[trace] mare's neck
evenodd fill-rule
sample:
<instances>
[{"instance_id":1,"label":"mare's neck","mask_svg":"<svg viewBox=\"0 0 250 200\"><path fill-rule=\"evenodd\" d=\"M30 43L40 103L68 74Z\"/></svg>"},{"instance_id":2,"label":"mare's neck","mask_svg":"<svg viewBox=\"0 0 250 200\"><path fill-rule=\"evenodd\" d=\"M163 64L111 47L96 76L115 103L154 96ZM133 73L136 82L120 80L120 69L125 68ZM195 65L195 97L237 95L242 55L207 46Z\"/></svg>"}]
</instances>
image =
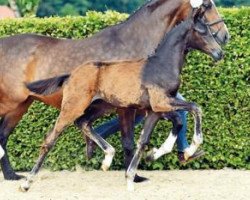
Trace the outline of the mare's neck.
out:
<instances>
[{"instance_id":1,"label":"mare's neck","mask_svg":"<svg viewBox=\"0 0 250 200\"><path fill-rule=\"evenodd\" d=\"M152 54L164 36L166 32L172 29L179 21L186 17L188 11L187 6L191 6L184 0L152 0L144 5L137 11L133 14L124 22L115 26L108 28L96 35L96 37L110 37L110 39L106 44L117 48L117 50L123 50L125 45L127 51L129 51L128 55L132 58L135 56L139 58L145 58L149 55Z\"/></svg>"},{"instance_id":2,"label":"mare's neck","mask_svg":"<svg viewBox=\"0 0 250 200\"><path fill-rule=\"evenodd\" d=\"M186 10L187 4L185 0L153 0L146 4L126 21L120 30L120 34L123 36L122 40L127 42L128 41L134 41L130 45L135 45L141 48L141 51L145 53L145 57L153 53L158 45L161 41L166 33L172 29L177 23L185 18L188 12ZM178 12L182 12L182 16L175 17ZM122 34L126 32L128 34Z\"/></svg>"}]
</instances>

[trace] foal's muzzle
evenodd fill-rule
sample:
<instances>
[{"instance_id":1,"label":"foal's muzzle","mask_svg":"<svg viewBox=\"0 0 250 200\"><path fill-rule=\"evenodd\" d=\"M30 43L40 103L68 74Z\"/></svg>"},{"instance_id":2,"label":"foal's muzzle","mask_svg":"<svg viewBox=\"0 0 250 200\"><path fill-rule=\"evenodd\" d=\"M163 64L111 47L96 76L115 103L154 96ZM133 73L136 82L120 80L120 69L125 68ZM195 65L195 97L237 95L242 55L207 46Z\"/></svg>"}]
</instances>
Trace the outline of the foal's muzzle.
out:
<instances>
[{"instance_id":1,"label":"foal's muzzle","mask_svg":"<svg viewBox=\"0 0 250 200\"><path fill-rule=\"evenodd\" d=\"M216 50L216 49L212 51L212 56L215 61L218 61L222 59L224 55L222 50Z\"/></svg>"}]
</instances>

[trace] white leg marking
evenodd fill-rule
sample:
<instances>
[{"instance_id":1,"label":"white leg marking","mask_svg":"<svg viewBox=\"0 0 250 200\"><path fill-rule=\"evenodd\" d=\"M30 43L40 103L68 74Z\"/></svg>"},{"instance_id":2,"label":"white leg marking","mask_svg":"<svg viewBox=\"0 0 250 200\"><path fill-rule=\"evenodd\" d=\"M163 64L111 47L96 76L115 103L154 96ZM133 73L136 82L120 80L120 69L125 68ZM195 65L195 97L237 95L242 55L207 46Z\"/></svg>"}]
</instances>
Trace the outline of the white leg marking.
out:
<instances>
[{"instance_id":1,"label":"white leg marking","mask_svg":"<svg viewBox=\"0 0 250 200\"><path fill-rule=\"evenodd\" d=\"M127 178L127 190L130 191L134 191L135 189L133 180Z\"/></svg>"},{"instance_id":2,"label":"white leg marking","mask_svg":"<svg viewBox=\"0 0 250 200\"><path fill-rule=\"evenodd\" d=\"M136 173L134 169L133 171L131 168L131 162L130 165L127 170L126 174L127 186L127 190L129 191L133 191L135 190L134 183L134 178Z\"/></svg>"},{"instance_id":3,"label":"white leg marking","mask_svg":"<svg viewBox=\"0 0 250 200\"><path fill-rule=\"evenodd\" d=\"M103 171L107 171L109 168L112 162L113 158L115 154L115 149L112 147L110 147L106 150L105 154L105 158L102 163L102 167L101 167Z\"/></svg>"},{"instance_id":4,"label":"white leg marking","mask_svg":"<svg viewBox=\"0 0 250 200\"><path fill-rule=\"evenodd\" d=\"M27 192L30 188L32 181L33 183L33 179L34 175L31 174L30 173L24 183L23 182L20 186L20 190L23 192Z\"/></svg>"},{"instance_id":5,"label":"white leg marking","mask_svg":"<svg viewBox=\"0 0 250 200\"><path fill-rule=\"evenodd\" d=\"M194 125L194 133L192 142L190 146L184 150L184 157L186 160L190 157L196 152L198 148L203 142L203 136L201 131L199 134L197 134L196 129L197 124L196 123L196 119L194 115L195 122ZM198 114L200 117L201 119L201 114L202 112L200 108L197 109L199 109L199 113ZM200 125L201 127L202 123L200 120Z\"/></svg>"},{"instance_id":6,"label":"white leg marking","mask_svg":"<svg viewBox=\"0 0 250 200\"><path fill-rule=\"evenodd\" d=\"M4 156L5 152L0 144L0 159Z\"/></svg>"},{"instance_id":7,"label":"white leg marking","mask_svg":"<svg viewBox=\"0 0 250 200\"><path fill-rule=\"evenodd\" d=\"M195 133L193 137L193 140L190 146L184 150L184 156L186 160L194 154L197 150L200 145L201 143L202 145L203 140L202 135L198 135Z\"/></svg>"},{"instance_id":8,"label":"white leg marking","mask_svg":"<svg viewBox=\"0 0 250 200\"><path fill-rule=\"evenodd\" d=\"M177 136L173 135L173 134L171 131L168 137L158 150L154 148L153 151L154 153L153 158L154 156L154 160L156 160L163 155L171 152L173 148L177 138Z\"/></svg>"}]
</instances>

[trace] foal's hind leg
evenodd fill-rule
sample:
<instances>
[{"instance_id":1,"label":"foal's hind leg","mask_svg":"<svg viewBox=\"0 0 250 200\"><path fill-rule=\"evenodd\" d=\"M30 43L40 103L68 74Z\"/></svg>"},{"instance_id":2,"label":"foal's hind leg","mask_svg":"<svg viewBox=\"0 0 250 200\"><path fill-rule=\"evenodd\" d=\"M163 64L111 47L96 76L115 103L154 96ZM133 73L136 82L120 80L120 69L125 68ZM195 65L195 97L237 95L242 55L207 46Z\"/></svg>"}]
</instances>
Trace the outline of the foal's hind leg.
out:
<instances>
[{"instance_id":1,"label":"foal's hind leg","mask_svg":"<svg viewBox=\"0 0 250 200\"><path fill-rule=\"evenodd\" d=\"M4 179L9 180L18 180L24 176L18 175L13 171L13 170L10 164L8 156L7 147L6 147L8 139L10 134L16 126L21 119L24 113L25 114L26 113L29 107L33 101L29 97L25 102L21 103L16 109L10 112L3 117L0 122L0 144L4 150L6 152L5 153L1 160L1 167L4 177Z\"/></svg>"},{"instance_id":2,"label":"foal's hind leg","mask_svg":"<svg viewBox=\"0 0 250 200\"><path fill-rule=\"evenodd\" d=\"M115 153L115 149L106 141L99 135L95 133L91 126L90 127L87 123L83 124L82 129L86 135L87 136L91 139L104 151L105 155L105 157L102 163L102 165L101 167L103 171L107 171L109 168L111 164Z\"/></svg>"},{"instance_id":3,"label":"foal's hind leg","mask_svg":"<svg viewBox=\"0 0 250 200\"><path fill-rule=\"evenodd\" d=\"M52 131L48 133L46 137L44 142L41 147L39 157L35 165L26 180L21 186L20 189L23 191L28 191L35 175L37 174L41 167L47 154L52 148L55 145L56 141L61 134L64 129L80 116L81 116L82 113L90 103L92 98L92 96L89 96L84 102L84 97L82 97L82 99L77 98L73 98L69 101L64 101L62 105L62 109L54 127ZM80 96L75 96L78 97Z\"/></svg>"},{"instance_id":4,"label":"foal's hind leg","mask_svg":"<svg viewBox=\"0 0 250 200\"><path fill-rule=\"evenodd\" d=\"M75 121L75 125L81 130L83 126L84 123L88 123L87 124L92 126L92 122L93 122L97 119L102 116L104 116L105 113L109 113L115 108L110 104L109 104L104 101L100 99L98 99L91 103L92 104L88 107L83 115ZM90 159L93 155L93 149L96 145L97 144L82 132L83 137L85 137L87 153L87 157Z\"/></svg>"}]
</instances>

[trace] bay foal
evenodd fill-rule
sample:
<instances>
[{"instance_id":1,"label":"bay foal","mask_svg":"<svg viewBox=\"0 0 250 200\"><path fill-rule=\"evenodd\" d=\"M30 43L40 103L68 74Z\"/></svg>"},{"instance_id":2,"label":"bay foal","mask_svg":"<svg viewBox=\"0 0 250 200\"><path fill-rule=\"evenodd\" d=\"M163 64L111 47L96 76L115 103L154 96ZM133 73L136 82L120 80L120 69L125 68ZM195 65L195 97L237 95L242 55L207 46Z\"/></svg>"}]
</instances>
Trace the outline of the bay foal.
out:
<instances>
[{"instance_id":1,"label":"bay foal","mask_svg":"<svg viewBox=\"0 0 250 200\"><path fill-rule=\"evenodd\" d=\"M1 160L1 168L5 179L10 180L15 180L21 177L14 172L10 165L7 149L6 145L10 134L34 100L26 89L24 83L46 79L68 73L81 64L93 60L108 61L121 60L130 60L140 58L144 58L153 53L155 49L162 39L164 35L176 25L186 18L191 9L190 0L150 0L124 22L105 29L87 39L75 40L66 40L32 34L25 34L17 35L0 39L0 118L0 143L5 151L5 155ZM203 0L203 4L202 8L204 12L203 18L210 24L210 28L213 32L216 39L219 43L227 43L229 35L226 25L222 22L213 0ZM133 154L133 110L121 110L119 114L121 121L122 143L125 150L125 160L131 161ZM61 108L62 93L59 92L42 99L44 103ZM99 101L97 106L103 110L108 109L104 102ZM86 78L93 75L86 74ZM80 127L82 123L77 123ZM90 107L89 111L93 110Z\"/></svg>"},{"instance_id":2,"label":"bay foal","mask_svg":"<svg viewBox=\"0 0 250 200\"><path fill-rule=\"evenodd\" d=\"M43 162L45 157L54 145L57 139L64 129L82 115L96 95L100 96L102 99L116 107L135 107L139 109L144 109L148 111L148 115L138 144L138 148L127 172L128 186L131 187L134 179L136 169L145 146L148 142L153 127L159 118L159 114L179 110L186 110L190 112L194 115L195 123L195 132L192 145L195 149L202 143L201 120L201 114L200 110L194 103L190 103L176 99L175 97L180 85L180 76L185 56L190 48L200 50L217 59L222 57L218 56L223 51L213 37L208 27L199 15L200 9L194 9L190 18L176 27L167 34L157 49L154 55L150 56L147 60L143 59L129 61L107 62L89 62L78 67L69 75L58 77L32 84L28 84L28 87L31 91L41 93L32 95L38 98L43 98L44 96L52 94L62 90L63 96L61 111L59 116L53 129L47 136L41 148L40 154L36 164L32 170L25 183L20 186L22 190L27 191L30 187L33 177L39 170ZM100 148L105 152L105 158L102 164L102 169L106 170L110 167L115 151L111 145L93 131L90 125L86 123L81 126L85 134L97 143ZM39 91L34 91L33 87L39 84L44 86L49 82L53 83L50 86ZM86 76L91 73L93 76Z\"/></svg>"}]
</instances>

